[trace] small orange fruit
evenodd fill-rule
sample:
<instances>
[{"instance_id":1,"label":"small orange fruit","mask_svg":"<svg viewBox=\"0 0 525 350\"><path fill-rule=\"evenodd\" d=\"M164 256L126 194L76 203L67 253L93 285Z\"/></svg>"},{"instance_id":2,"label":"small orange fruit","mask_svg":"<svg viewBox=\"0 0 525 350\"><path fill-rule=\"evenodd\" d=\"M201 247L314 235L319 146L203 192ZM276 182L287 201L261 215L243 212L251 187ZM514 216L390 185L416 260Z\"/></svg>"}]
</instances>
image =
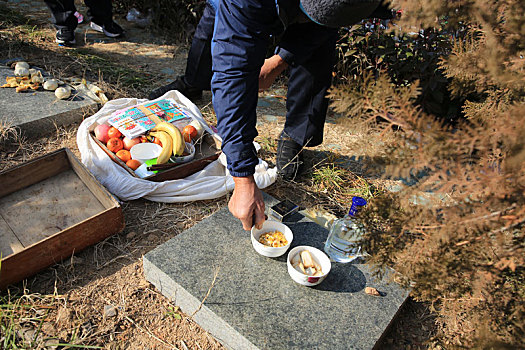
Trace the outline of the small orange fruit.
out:
<instances>
[{"instance_id":1,"label":"small orange fruit","mask_svg":"<svg viewBox=\"0 0 525 350\"><path fill-rule=\"evenodd\" d=\"M110 138L107 143L107 147L111 152L115 153L123 149L123 143L122 139L118 138Z\"/></svg>"},{"instance_id":2,"label":"small orange fruit","mask_svg":"<svg viewBox=\"0 0 525 350\"><path fill-rule=\"evenodd\" d=\"M108 134L109 138L120 138L122 135L122 133L116 128L115 127L111 127L108 131Z\"/></svg>"},{"instance_id":3,"label":"small orange fruit","mask_svg":"<svg viewBox=\"0 0 525 350\"><path fill-rule=\"evenodd\" d=\"M123 149L116 152L116 156L122 160L124 162L126 162L130 160L131 159L131 155L129 151Z\"/></svg>"},{"instance_id":4,"label":"small orange fruit","mask_svg":"<svg viewBox=\"0 0 525 350\"><path fill-rule=\"evenodd\" d=\"M126 162L126 165L133 170L136 170L141 164L138 160L132 159L131 159Z\"/></svg>"}]
</instances>

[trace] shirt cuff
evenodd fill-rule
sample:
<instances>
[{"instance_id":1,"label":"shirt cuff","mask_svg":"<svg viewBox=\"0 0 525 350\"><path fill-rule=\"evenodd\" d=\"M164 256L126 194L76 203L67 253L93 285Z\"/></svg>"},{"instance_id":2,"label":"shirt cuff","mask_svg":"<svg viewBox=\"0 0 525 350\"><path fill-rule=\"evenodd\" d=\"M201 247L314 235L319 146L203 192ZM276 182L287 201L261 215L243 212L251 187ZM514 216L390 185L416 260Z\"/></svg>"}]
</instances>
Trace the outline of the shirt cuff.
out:
<instances>
[{"instance_id":1,"label":"shirt cuff","mask_svg":"<svg viewBox=\"0 0 525 350\"><path fill-rule=\"evenodd\" d=\"M287 50L282 47L278 46L277 47L275 50L275 54L280 56L288 65L293 67L296 66L296 59L294 54Z\"/></svg>"},{"instance_id":2,"label":"shirt cuff","mask_svg":"<svg viewBox=\"0 0 525 350\"><path fill-rule=\"evenodd\" d=\"M241 149L242 147L236 146L223 148L223 152L226 154L227 160L227 167L231 175L235 177L244 177L252 175L255 173L255 168L259 161L253 144L252 143L248 149Z\"/></svg>"}]
</instances>

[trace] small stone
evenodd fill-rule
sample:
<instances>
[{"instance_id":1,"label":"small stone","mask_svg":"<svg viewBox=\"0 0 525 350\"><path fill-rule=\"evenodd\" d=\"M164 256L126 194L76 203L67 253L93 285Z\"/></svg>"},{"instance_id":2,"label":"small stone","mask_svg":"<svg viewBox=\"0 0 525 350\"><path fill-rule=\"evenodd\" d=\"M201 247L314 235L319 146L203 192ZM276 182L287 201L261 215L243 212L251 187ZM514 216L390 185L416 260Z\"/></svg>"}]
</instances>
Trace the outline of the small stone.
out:
<instances>
[{"instance_id":1,"label":"small stone","mask_svg":"<svg viewBox=\"0 0 525 350\"><path fill-rule=\"evenodd\" d=\"M153 242L154 241L158 239L159 237L155 234L151 233L153 234L151 234L148 236L148 240Z\"/></svg>"},{"instance_id":2,"label":"small stone","mask_svg":"<svg viewBox=\"0 0 525 350\"><path fill-rule=\"evenodd\" d=\"M134 239L132 238L136 237L137 233L134 231L132 231L126 235L126 238L129 240Z\"/></svg>"},{"instance_id":3,"label":"small stone","mask_svg":"<svg viewBox=\"0 0 525 350\"><path fill-rule=\"evenodd\" d=\"M105 304L103 313L104 317L115 317L117 313L117 309L112 305L106 305Z\"/></svg>"},{"instance_id":4,"label":"small stone","mask_svg":"<svg viewBox=\"0 0 525 350\"><path fill-rule=\"evenodd\" d=\"M376 288L370 287L366 287L365 289L365 293L369 295L377 296L381 296L381 294Z\"/></svg>"}]
</instances>

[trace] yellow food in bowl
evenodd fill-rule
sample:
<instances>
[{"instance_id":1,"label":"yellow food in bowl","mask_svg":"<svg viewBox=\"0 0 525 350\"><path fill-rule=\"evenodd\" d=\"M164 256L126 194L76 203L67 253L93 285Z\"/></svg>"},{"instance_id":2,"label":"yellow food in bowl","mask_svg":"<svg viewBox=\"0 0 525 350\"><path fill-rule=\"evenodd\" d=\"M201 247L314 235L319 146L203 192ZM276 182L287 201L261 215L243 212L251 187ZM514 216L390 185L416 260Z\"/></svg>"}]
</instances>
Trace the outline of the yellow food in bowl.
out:
<instances>
[{"instance_id":1,"label":"yellow food in bowl","mask_svg":"<svg viewBox=\"0 0 525 350\"><path fill-rule=\"evenodd\" d=\"M273 247L282 247L288 244L288 242L285 236L282 232L275 230L277 231L273 231L261 234L259 238L259 243L260 243L266 246Z\"/></svg>"}]
</instances>

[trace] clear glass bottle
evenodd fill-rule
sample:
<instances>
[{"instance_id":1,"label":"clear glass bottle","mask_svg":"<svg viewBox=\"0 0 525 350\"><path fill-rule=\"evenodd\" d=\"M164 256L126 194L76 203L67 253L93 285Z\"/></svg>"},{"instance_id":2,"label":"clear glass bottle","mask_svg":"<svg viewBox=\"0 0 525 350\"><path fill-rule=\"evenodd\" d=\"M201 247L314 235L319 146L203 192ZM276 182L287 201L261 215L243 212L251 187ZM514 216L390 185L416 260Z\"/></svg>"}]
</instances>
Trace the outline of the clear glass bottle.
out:
<instances>
[{"instance_id":1,"label":"clear glass bottle","mask_svg":"<svg viewBox=\"0 0 525 350\"><path fill-rule=\"evenodd\" d=\"M361 207L367 204L366 200L360 197L352 197L352 205L347 215L340 219L336 219L332 224L330 231L325 244L324 250L333 261L347 263L352 261L361 256L362 256L361 248L358 242L363 232L364 228L353 220L353 218L357 213Z\"/></svg>"}]
</instances>

